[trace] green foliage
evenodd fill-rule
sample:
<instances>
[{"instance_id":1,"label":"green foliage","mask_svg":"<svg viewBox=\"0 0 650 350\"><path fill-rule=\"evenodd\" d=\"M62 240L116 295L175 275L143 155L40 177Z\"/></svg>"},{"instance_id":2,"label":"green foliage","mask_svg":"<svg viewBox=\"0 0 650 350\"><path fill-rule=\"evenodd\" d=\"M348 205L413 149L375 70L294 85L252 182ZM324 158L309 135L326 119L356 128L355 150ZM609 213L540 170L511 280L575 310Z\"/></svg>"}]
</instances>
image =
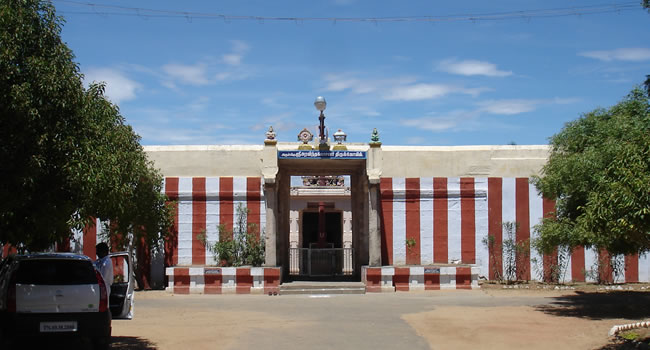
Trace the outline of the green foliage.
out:
<instances>
[{"instance_id":1,"label":"green foliage","mask_svg":"<svg viewBox=\"0 0 650 350\"><path fill-rule=\"evenodd\" d=\"M414 238L407 238L405 242L406 247L410 250L415 246L417 242L416 241Z\"/></svg>"},{"instance_id":2,"label":"green foliage","mask_svg":"<svg viewBox=\"0 0 650 350\"><path fill-rule=\"evenodd\" d=\"M633 341L639 339L640 337L640 335L634 331L628 331L623 333L619 335L624 339Z\"/></svg>"},{"instance_id":3,"label":"green foliage","mask_svg":"<svg viewBox=\"0 0 650 350\"><path fill-rule=\"evenodd\" d=\"M560 132L550 139L550 158L542 170L542 176L532 180L546 198L556 198L557 220L544 220L540 230L541 245L547 249L559 245L574 247L580 245L607 249L612 254L627 254L650 250L650 192L647 187L650 182L650 106L648 97L642 89L636 88L625 99L609 109L597 109L566 125Z\"/></svg>"},{"instance_id":4,"label":"green foliage","mask_svg":"<svg viewBox=\"0 0 650 350\"><path fill-rule=\"evenodd\" d=\"M537 238L531 241L531 245L535 251L537 251L540 256L553 256L557 255L557 258L534 261L538 268L539 274L538 279L550 283L561 283L563 280L569 265L571 254L574 248L565 244L554 244L552 239L548 240L544 240ZM534 230L539 233L541 229L549 230L549 235L553 235L559 231L559 228L555 228L554 223L548 223L545 227L541 224L534 227ZM544 264L548 264L545 271Z\"/></svg>"},{"instance_id":5,"label":"green foliage","mask_svg":"<svg viewBox=\"0 0 650 350\"><path fill-rule=\"evenodd\" d=\"M482 242L486 247L493 263L493 271L495 271L495 279L501 282L511 282L519 280L523 280L529 269L529 264L524 263L530 255L529 240L516 241L516 234L519 224L515 222L502 222L502 245L498 247L494 235L489 235L483 238ZM497 265L502 261L502 266Z\"/></svg>"},{"instance_id":6,"label":"green foliage","mask_svg":"<svg viewBox=\"0 0 650 350\"><path fill-rule=\"evenodd\" d=\"M56 16L54 8L49 1L29 0L5 0L0 3L0 140L0 174L0 243L7 243L29 250L42 250L70 236L72 228L81 229L91 216L112 221L112 231L126 233L115 237L126 237L128 232L154 243L162 238L159 232L166 233L171 225L171 212L165 205L165 198L161 194L162 177L152 168L139 144L139 138L124 121L117 108L103 97L103 85L94 85L86 90L82 84L82 78L72 52L60 39L62 18Z\"/></svg>"},{"instance_id":7,"label":"green foliage","mask_svg":"<svg viewBox=\"0 0 650 350\"><path fill-rule=\"evenodd\" d=\"M256 224L251 223L247 224L248 209L239 204L237 208L236 217L236 222L233 227L232 231L227 230L226 226L222 224L218 226L219 236L219 241L212 244L209 243L204 233L198 237L215 255L215 261L221 266L233 266L235 267L247 265L254 266L261 266L265 260L265 243L260 237L259 229Z\"/></svg>"}]
</instances>

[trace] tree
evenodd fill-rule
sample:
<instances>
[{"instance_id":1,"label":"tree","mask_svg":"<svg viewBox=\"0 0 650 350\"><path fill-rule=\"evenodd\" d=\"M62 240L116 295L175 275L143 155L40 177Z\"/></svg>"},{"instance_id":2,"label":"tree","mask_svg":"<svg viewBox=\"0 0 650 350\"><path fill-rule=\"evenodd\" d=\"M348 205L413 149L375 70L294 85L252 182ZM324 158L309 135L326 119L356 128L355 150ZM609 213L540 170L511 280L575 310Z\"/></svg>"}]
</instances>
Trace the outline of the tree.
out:
<instances>
[{"instance_id":1,"label":"tree","mask_svg":"<svg viewBox=\"0 0 650 350\"><path fill-rule=\"evenodd\" d=\"M635 88L619 103L608 109L596 109L567 124L561 131L550 139L550 156L539 177L534 177L533 182L546 198L556 198L557 219L546 219L540 227L540 238L548 253L557 245L573 247L580 245L605 249L612 254L629 254L650 250L650 192L647 187L650 182L650 105L648 95L640 88Z\"/></svg>"},{"instance_id":2,"label":"tree","mask_svg":"<svg viewBox=\"0 0 650 350\"><path fill-rule=\"evenodd\" d=\"M161 177L148 161L139 143L139 138L124 121L117 108L103 97L103 86L96 84L84 90L80 73L72 52L60 39L62 18L56 16L53 5L49 2L34 0L5 0L0 3L0 130L0 218L0 243L7 243L30 250L41 250L70 237L72 229L81 229L93 216L112 221L111 235L119 237L115 232L132 233L152 243L163 237L171 223L171 212L165 205L165 198L161 193Z\"/></svg>"}]
</instances>

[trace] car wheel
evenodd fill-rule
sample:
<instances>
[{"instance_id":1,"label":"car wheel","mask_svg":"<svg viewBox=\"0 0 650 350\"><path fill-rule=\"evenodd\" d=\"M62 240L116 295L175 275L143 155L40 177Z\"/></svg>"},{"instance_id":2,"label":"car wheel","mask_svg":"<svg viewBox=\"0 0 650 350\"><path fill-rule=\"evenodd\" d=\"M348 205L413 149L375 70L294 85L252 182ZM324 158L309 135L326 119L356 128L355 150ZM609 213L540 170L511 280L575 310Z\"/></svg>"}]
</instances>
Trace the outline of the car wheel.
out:
<instances>
[{"instance_id":1,"label":"car wheel","mask_svg":"<svg viewBox=\"0 0 650 350\"><path fill-rule=\"evenodd\" d=\"M98 350L105 350L109 349L110 341L110 336L106 337L107 336L99 336L101 337L96 337L92 339L93 347L93 349Z\"/></svg>"}]
</instances>

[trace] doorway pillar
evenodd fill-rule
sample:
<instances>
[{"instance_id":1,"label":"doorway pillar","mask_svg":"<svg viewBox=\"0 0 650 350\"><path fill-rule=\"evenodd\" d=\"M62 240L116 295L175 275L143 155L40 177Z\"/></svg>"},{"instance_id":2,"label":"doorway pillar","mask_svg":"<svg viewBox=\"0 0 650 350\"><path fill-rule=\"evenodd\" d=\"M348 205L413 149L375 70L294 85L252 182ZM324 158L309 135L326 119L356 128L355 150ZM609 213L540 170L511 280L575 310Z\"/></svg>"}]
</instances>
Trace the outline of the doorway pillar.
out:
<instances>
[{"instance_id":1,"label":"doorway pillar","mask_svg":"<svg viewBox=\"0 0 650 350\"><path fill-rule=\"evenodd\" d=\"M379 188L378 184L369 183L369 192L368 190L369 199L369 266L381 266L381 242L380 227Z\"/></svg>"},{"instance_id":2,"label":"doorway pillar","mask_svg":"<svg viewBox=\"0 0 650 350\"><path fill-rule=\"evenodd\" d=\"M383 154L377 133L377 138L369 143L367 166L366 170L368 178L368 196L367 200L369 204L369 218L368 222L369 226L369 266L382 266L381 255L381 229L380 186L380 181L382 173L383 163Z\"/></svg>"},{"instance_id":3,"label":"doorway pillar","mask_svg":"<svg viewBox=\"0 0 650 350\"><path fill-rule=\"evenodd\" d=\"M277 219L276 215L277 211L277 193L275 183L264 183L264 192L266 204L266 224L265 235L266 239L265 250L265 261L264 266L274 267L277 266L277 253L276 249L277 241Z\"/></svg>"}]
</instances>

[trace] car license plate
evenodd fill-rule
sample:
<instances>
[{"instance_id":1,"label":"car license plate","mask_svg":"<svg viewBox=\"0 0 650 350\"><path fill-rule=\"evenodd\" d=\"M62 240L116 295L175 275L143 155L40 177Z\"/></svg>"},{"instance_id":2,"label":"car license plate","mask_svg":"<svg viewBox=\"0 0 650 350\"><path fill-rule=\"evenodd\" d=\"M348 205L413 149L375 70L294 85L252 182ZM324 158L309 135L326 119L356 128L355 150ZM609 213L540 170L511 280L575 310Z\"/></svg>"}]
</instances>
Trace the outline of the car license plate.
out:
<instances>
[{"instance_id":1,"label":"car license plate","mask_svg":"<svg viewBox=\"0 0 650 350\"><path fill-rule=\"evenodd\" d=\"M40 322L40 332L77 332L77 321L67 321L65 322Z\"/></svg>"}]
</instances>

